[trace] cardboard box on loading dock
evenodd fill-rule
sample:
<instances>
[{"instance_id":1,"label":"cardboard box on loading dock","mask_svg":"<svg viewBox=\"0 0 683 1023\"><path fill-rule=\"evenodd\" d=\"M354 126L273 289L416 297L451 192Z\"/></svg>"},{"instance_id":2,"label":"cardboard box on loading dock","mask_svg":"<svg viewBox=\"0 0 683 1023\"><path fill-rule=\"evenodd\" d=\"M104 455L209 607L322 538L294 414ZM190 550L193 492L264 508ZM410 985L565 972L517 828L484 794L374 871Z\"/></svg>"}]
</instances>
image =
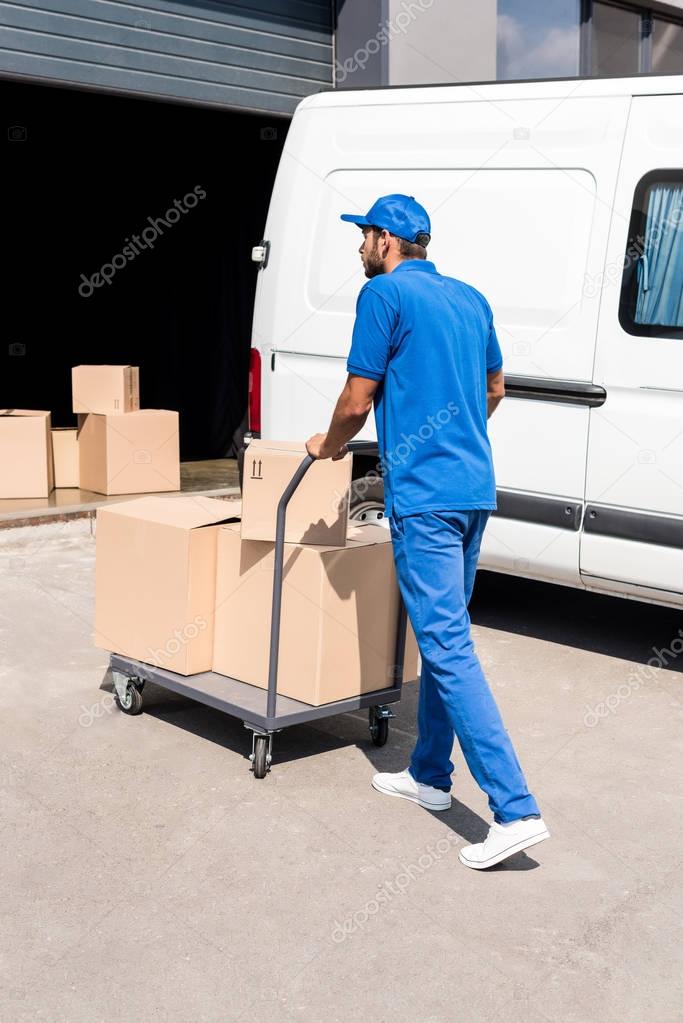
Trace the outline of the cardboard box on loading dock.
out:
<instances>
[{"instance_id":1,"label":"cardboard box on loading dock","mask_svg":"<svg viewBox=\"0 0 683 1023\"><path fill-rule=\"evenodd\" d=\"M108 414L133 412L140 410L139 387L139 368L134 366L90 365L72 367L72 409L74 413L86 413Z\"/></svg>"},{"instance_id":2,"label":"cardboard box on loading dock","mask_svg":"<svg viewBox=\"0 0 683 1023\"><path fill-rule=\"evenodd\" d=\"M389 531L376 525L350 526L346 546L285 544L278 681L278 692L308 704L320 705L392 685L398 605L398 593ZM267 688L274 556L274 542L241 540L239 524L221 527L218 539L213 669L261 688ZM417 676L417 644L409 625L403 678L410 681Z\"/></svg>"},{"instance_id":3,"label":"cardboard box on loading dock","mask_svg":"<svg viewBox=\"0 0 683 1023\"><path fill-rule=\"evenodd\" d=\"M180 490L178 412L165 410L139 410L124 414L106 415L92 414L79 416L79 475L81 488L108 495L169 492Z\"/></svg>"},{"instance_id":4,"label":"cardboard box on loading dock","mask_svg":"<svg viewBox=\"0 0 683 1023\"><path fill-rule=\"evenodd\" d=\"M344 546L346 539L351 485L352 455L348 454L337 462L330 459L318 460L309 468L287 506L285 541L289 543L318 544ZM277 505L286 487L306 454L305 444L301 442L277 442L262 440L253 440L245 451L243 489L243 506L241 535L244 540L275 541Z\"/></svg>"},{"instance_id":5,"label":"cardboard box on loading dock","mask_svg":"<svg viewBox=\"0 0 683 1023\"><path fill-rule=\"evenodd\" d=\"M0 409L0 498L41 498L49 496L54 487L54 479L51 444L51 413L45 410Z\"/></svg>"},{"instance_id":6,"label":"cardboard box on loading dock","mask_svg":"<svg viewBox=\"0 0 683 1023\"><path fill-rule=\"evenodd\" d=\"M67 428L52 428L51 433L52 453L54 469L54 486L59 489L66 488L79 488L79 467L78 434L77 427Z\"/></svg>"},{"instance_id":7,"label":"cardboard box on loading dock","mask_svg":"<svg viewBox=\"0 0 683 1023\"><path fill-rule=\"evenodd\" d=\"M177 497L147 497L107 506L97 511L95 646L186 675L211 669L213 646L217 534L222 523L238 521L234 503L199 496Z\"/></svg>"}]
</instances>

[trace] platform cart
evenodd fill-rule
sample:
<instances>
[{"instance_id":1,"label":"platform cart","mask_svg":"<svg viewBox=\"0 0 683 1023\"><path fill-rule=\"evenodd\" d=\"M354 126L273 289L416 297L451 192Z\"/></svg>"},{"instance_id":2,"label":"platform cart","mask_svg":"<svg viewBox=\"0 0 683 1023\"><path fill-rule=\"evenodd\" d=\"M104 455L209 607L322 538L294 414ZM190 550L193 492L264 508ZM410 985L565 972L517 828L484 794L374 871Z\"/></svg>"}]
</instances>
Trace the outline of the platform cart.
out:
<instances>
[{"instance_id":1,"label":"platform cart","mask_svg":"<svg viewBox=\"0 0 683 1023\"><path fill-rule=\"evenodd\" d=\"M124 713L135 716L143 711L143 690L147 681L242 719L245 727L252 732L251 765L255 778L264 778L271 767L274 734L287 727L361 709L368 708L370 737L375 746L383 746L388 740L389 721L394 715L389 705L401 699L407 619L405 607L399 593L399 600L392 684L384 688L320 706L309 705L277 693L277 682L282 593L285 525L287 505L303 477L315 460L307 454L298 467L278 503L277 513L268 681L267 690L212 671L186 676L112 652L110 660L115 702ZM351 451L376 450L376 446L352 441L348 446Z\"/></svg>"}]
</instances>

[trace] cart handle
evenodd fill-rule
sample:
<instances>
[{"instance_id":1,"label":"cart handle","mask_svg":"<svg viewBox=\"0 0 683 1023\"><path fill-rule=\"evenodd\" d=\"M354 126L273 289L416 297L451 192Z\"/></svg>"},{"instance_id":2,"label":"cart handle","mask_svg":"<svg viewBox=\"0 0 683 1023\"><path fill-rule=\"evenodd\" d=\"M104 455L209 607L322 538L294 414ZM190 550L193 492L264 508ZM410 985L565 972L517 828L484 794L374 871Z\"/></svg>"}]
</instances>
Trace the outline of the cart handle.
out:
<instances>
[{"instance_id":1,"label":"cart handle","mask_svg":"<svg viewBox=\"0 0 683 1023\"><path fill-rule=\"evenodd\" d=\"M281 615L286 507L307 471L316 459L310 455L306 454L283 493L278 503L276 517L276 535L274 557L274 566L269 661L267 701L267 716L272 719L276 713L277 680ZM406 610L399 592L398 621L395 654L393 688L401 688L406 630ZM364 449L377 452L377 442L358 441L350 442L347 446L351 452L359 452Z\"/></svg>"},{"instance_id":2,"label":"cart handle","mask_svg":"<svg viewBox=\"0 0 683 1023\"><path fill-rule=\"evenodd\" d=\"M315 460L311 455L306 454L283 493L278 503L276 518L276 534L274 560L274 573L272 603L269 661L267 705L267 716L271 718L275 716L276 706L276 692L279 650L283 570L286 509L291 498L306 473Z\"/></svg>"}]
</instances>

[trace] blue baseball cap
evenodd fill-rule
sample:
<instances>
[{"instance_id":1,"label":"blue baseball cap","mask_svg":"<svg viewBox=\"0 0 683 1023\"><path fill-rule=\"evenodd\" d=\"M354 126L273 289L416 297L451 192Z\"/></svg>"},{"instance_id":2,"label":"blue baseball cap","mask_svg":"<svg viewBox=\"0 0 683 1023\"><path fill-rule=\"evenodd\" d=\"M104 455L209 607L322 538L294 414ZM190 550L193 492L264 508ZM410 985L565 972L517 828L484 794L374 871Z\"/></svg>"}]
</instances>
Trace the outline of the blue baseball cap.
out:
<instances>
[{"instance_id":1,"label":"blue baseball cap","mask_svg":"<svg viewBox=\"0 0 683 1023\"><path fill-rule=\"evenodd\" d=\"M341 220L364 226L374 226L385 229L396 236L411 242L415 242L419 234L427 234L431 239L431 228L430 219L425 209L411 196L400 194L391 194L378 198L366 215L342 214Z\"/></svg>"}]
</instances>

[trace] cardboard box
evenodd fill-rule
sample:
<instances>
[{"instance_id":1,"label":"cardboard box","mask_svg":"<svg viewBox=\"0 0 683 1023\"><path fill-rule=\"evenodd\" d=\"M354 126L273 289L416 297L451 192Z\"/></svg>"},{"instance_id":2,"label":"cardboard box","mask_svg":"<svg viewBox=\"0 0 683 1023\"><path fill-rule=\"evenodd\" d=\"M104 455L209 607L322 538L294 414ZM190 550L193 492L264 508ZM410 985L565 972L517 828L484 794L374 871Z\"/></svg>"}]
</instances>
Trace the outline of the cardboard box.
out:
<instances>
[{"instance_id":1,"label":"cardboard box","mask_svg":"<svg viewBox=\"0 0 683 1023\"><path fill-rule=\"evenodd\" d=\"M220 524L235 521L234 503L198 496L141 498L101 508L97 511L95 645L186 675L211 669L212 661L217 537Z\"/></svg>"},{"instance_id":2,"label":"cardboard box","mask_svg":"<svg viewBox=\"0 0 683 1023\"><path fill-rule=\"evenodd\" d=\"M0 498L36 498L47 497L54 488L54 482L51 443L51 415L49 411L41 410L5 409L0 411Z\"/></svg>"},{"instance_id":3,"label":"cardboard box","mask_svg":"<svg viewBox=\"0 0 683 1023\"><path fill-rule=\"evenodd\" d=\"M99 414L118 413L126 413L139 410L140 406L139 393L139 368L131 366L89 365L72 367L72 405L74 413L95 413Z\"/></svg>"},{"instance_id":4,"label":"cardboard box","mask_svg":"<svg viewBox=\"0 0 683 1023\"><path fill-rule=\"evenodd\" d=\"M398 593L389 531L375 524L350 527L346 546L285 544L278 682L278 693L314 706L393 685ZM213 669L218 672L267 689L274 557L274 542L241 540L239 524L221 527L218 541ZM417 646L410 628L403 677L411 681L417 674Z\"/></svg>"},{"instance_id":5,"label":"cardboard box","mask_svg":"<svg viewBox=\"0 0 683 1023\"><path fill-rule=\"evenodd\" d=\"M79 488L79 467L78 434L77 428L52 428L51 433L52 452L54 471L54 488Z\"/></svg>"},{"instance_id":6,"label":"cardboard box","mask_svg":"<svg viewBox=\"0 0 683 1023\"><path fill-rule=\"evenodd\" d=\"M351 485L352 457L350 453L336 462L329 459L316 461L308 470L287 506L285 542L298 543L344 546L346 539ZM284 491L306 454L305 444L301 442L278 442L254 440L247 447L244 458L242 539L275 541L277 505Z\"/></svg>"},{"instance_id":7,"label":"cardboard box","mask_svg":"<svg viewBox=\"0 0 683 1023\"><path fill-rule=\"evenodd\" d=\"M79 476L81 488L108 495L164 492L180 490L178 412L165 410L140 410L132 413L107 415L91 414L79 417Z\"/></svg>"}]
</instances>

